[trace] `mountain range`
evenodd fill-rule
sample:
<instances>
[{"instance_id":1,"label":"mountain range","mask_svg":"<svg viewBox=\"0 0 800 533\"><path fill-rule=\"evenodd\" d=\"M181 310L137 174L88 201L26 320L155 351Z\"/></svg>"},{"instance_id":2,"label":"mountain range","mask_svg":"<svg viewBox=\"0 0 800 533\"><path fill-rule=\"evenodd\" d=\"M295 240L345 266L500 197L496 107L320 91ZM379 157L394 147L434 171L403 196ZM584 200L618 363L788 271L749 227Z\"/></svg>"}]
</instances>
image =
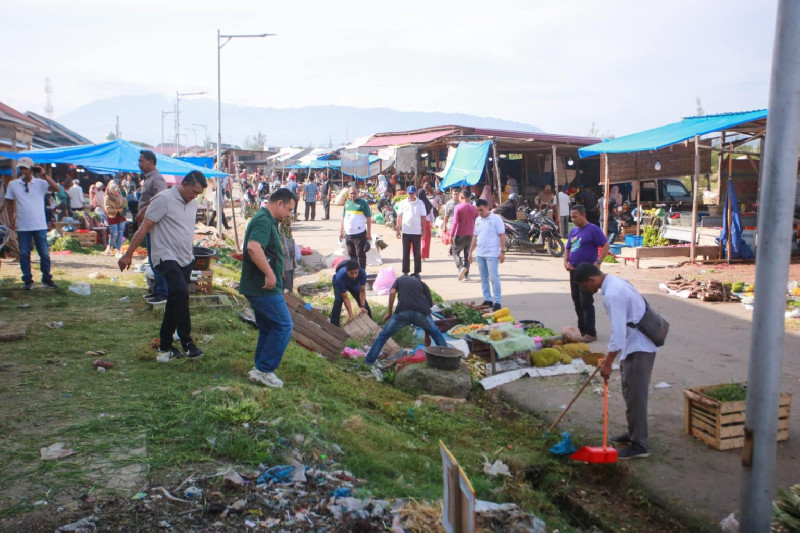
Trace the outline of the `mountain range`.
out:
<instances>
[{"instance_id":1,"label":"mountain range","mask_svg":"<svg viewBox=\"0 0 800 533\"><path fill-rule=\"evenodd\" d=\"M253 138L260 132L265 136L266 144L274 146L323 147L340 146L358 137L380 132L401 131L448 124L495 129L535 132L543 131L533 125L507 120L456 113L399 111L386 108L361 108L331 105L281 109L269 107L252 107L223 103L222 110L222 143L244 146L248 137ZM103 142L109 133L115 132L118 119L121 138L156 145L162 142L162 122L165 143L175 143L175 99L160 95L123 95L92 102L58 117L59 122L96 142ZM217 118L216 100L199 97L183 97L180 101L181 146L203 144L205 138L212 142L216 140Z\"/></svg>"}]
</instances>

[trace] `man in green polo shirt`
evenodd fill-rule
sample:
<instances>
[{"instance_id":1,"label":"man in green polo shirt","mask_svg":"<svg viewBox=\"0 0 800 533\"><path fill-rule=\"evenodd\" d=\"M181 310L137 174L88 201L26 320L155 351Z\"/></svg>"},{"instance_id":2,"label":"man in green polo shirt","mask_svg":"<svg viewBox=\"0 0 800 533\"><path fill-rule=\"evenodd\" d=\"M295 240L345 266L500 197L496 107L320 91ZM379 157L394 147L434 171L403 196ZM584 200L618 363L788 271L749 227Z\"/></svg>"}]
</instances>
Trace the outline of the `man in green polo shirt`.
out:
<instances>
[{"instance_id":1,"label":"man in green polo shirt","mask_svg":"<svg viewBox=\"0 0 800 533\"><path fill-rule=\"evenodd\" d=\"M349 258L359 263L360 268L366 269L366 260L367 244L371 239L371 214L368 202L364 199L359 197L359 188L354 184L349 188L349 195L344 207L343 216L340 225L340 239L345 239Z\"/></svg>"},{"instance_id":2,"label":"man in green polo shirt","mask_svg":"<svg viewBox=\"0 0 800 533\"><path fill-rule=\"evenodd\" d=\"M250 381L279 389L284 384L275 374L291 337L293 322L282 294L283 290L284 255L279 228L280 221L291 215L296 203L296 196L287 188L280 188L270 196L266 207L261 208L253 217L247 226L243 246L244 252L239 292L247 298L254 312L259 333L255 354L255 366L248 374Z\"/></svg>"}]
</instances>

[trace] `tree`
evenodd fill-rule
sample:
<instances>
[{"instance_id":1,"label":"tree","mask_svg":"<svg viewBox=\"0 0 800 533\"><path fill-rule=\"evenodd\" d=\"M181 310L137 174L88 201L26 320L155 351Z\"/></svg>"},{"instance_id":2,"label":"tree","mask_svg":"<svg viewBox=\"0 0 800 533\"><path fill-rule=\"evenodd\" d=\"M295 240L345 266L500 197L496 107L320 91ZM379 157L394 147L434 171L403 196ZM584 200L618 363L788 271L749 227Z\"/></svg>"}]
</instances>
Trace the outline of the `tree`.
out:
<instances>
[{"instance_id":1,"label":"tree","mask_svg":"<svg viewBox=\"0 0 800 533\"><path fill-rule=\"evenodd\" d=\"M109 132L107 136L105 138L106 141L112 141L117 140L117 139L116 135L112 132Z\"/></svg>"},{"instance_id":2,"label":"tree","mask_svg":"<svg viewBox=\"0 0 800 533\"><path fill-rule=\"evenodd\" d=\"M600 133L596 126L596 123L593 121L590 128L587 133L587 137L599 138L600 134Z\"/></svg>"},{"instance_id":3,"label":"tree","mask_svg":"<svg viewBox=\"0 0 800 533\"><path fill-rule=\"evenodd\" d=\"M263 151L265 146L267 142L267 135L259 131L253 136L249 136L245 138L244 145L246 149L251 150L259 151Z\"/></svg>"}]
</instances>

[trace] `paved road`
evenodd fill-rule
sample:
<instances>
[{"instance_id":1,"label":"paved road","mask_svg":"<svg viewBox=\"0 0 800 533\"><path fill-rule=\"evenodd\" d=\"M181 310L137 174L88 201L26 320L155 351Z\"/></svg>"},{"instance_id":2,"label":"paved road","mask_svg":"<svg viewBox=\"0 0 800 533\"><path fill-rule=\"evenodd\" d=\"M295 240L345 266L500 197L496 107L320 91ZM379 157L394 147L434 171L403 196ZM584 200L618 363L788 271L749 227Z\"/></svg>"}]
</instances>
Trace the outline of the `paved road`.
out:
<instances>
[{"instance_id":1,"label":"paved road","mask_svg":"<svg viewBox=\"0 0 800 533\"><path fill-rule=\"evenodd\" d=\"M739 303L716 304L675 298L657 293L657 283L689 268L638 270L613 264L605 270L630 280L644 293L650 303L671 321L671 332L667 345L661 349L656 360L652 383L665 382L672 386L665 389L651 389L650 408L651 458L628 463L635 480L674 503L676 508L717 522L739 507L741 465L739 450L717 451L684 434L683 388L746 380L749 355L751 316ZM554 330L576 323L562 260L542 255L533 256L513 253L500 268L504 306L510 307L518 319L539 319ZM552 421L579 387L579 377L562 376L557 378L524 379L504 386L502 391L507 401ZM474 281L458 283L456 269L444 245L434 239L431 259L423 263L422 278L447 300L482 300L477 271L473 273ZM575 405L560 427L592 437L586 444L598 445L601 441L602 398L588 391ZM800 483L800 407L792 412L790 440L778 444L776 482L783 486ZM336 248L340 213L338 208L331 208L334 221L299 222L294 229L297 242L327 254ZM800 334L786 334L781 390L800 396ZM612 434L624 429L624 410L618 372L610 380L610 425ZM383 253L384 262L399 271L400 247L391 230L376 227L372 233L382 233L390 246ZM596 300L599 340L592 346L604 352L608 337L608 323L599 295ZM369 267L367 271L376 272L379 267ZM772 354L756 354L766 358Z\"/></svg>"}]
</instances>

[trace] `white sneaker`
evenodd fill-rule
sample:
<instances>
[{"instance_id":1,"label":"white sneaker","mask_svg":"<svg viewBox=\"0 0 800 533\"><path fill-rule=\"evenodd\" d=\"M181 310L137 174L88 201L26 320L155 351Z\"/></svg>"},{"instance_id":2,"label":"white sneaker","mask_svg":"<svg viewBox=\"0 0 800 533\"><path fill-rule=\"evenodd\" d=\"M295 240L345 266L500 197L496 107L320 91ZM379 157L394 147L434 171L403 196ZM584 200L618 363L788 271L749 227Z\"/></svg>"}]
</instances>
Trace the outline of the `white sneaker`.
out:
<instances>
[{"instance_id":1,"label":"white sneaker","mask_svg":"<svg viewBox=\"0 0 800 533\"><path fill-rule=\"evenodd\" d=\"M459 282L460 281L463 281L467 274L467 270L466 267L462 267L460 270L458 277Z\"/></svg>"},{"instance_id":2,"label":"white sneaker","mask_svg":"<svg viewBox=\"0 0 800 533\"><path fill-rule=\"evenodd\" d=\"M283 381L278 378L273 372L263 372L254 367L249 373L248 376L251 382L258 383L271 388L283 388Z\"/></svg>"}]
</instances>

